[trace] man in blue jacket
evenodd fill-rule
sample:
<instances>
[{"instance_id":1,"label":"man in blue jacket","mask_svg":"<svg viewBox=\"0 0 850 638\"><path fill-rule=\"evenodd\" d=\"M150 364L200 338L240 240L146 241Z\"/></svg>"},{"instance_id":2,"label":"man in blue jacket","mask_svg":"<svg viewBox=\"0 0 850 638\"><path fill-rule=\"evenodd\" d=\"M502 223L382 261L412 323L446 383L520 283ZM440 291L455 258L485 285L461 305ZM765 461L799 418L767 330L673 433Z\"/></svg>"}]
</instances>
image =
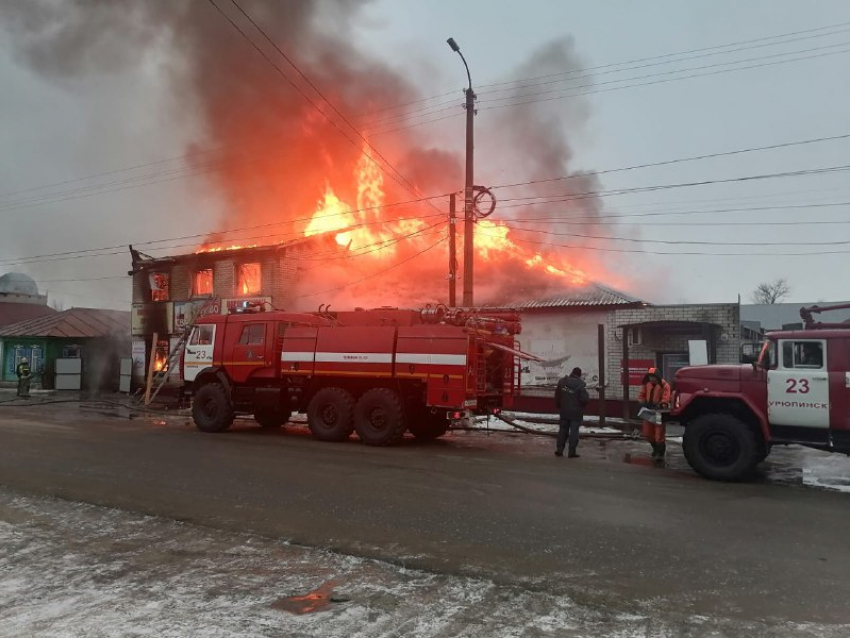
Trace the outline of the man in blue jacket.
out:
<instances>
[{"instance_id":1,"label":"man in blue jacket","mask_svg":"<svg viewBox=\"0 0 850 638\"><path fill-rule=\"evenodd\" d=\"M584 410L589 400L589 396L585 383L582 379L582 370L576 366L569 375L559 380L555 395L555 402L560 414L560 420L555 455L563 456L565 446L569 437L568 458L575 458L579 456L576 451L579 437L579 428L582 422Z\"/></svg>"}]
</instances>

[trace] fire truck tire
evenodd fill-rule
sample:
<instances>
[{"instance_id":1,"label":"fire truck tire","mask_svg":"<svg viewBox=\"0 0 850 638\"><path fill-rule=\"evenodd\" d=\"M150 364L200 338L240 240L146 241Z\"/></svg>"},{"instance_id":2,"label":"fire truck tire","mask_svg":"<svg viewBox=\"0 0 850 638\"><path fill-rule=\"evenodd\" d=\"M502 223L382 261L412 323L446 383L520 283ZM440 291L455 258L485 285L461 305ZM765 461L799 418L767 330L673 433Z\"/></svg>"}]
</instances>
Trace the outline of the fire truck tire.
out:
<instances>
[{"instance_id":1,"label":"fire truck tire","mask_svg":"<svg viewBox=\"0 0 850 638\"><path fill-rule=\"evenodd\" d=\"M354 428L354 400L351 393L341 388L330 387L318 390L309 403L307 412L308 420L308 425L313 437L319 440L333 442L339 442L347 440L350 436Z\"/></svg>"},{"instance_id":2,"label":"fire truck tire","mask_svg":"<svg viewBox=\"0 0 850 638\"><path fill-rule=\"evenodd\" d=\"M408 427L411 434L417 439L421 441L427 441L434 440L444 435L449 430L450 424L446 418L428 413L427 414L415 416L411 421Z\"/></svg>"},{"instance_id":3,"label":"fire truck tire","mask_svg":"<svg viewBox=\"0 0 850 638\"><path fill-rule=\"evenodd\" d=\"M229 398L223 386L218 383L208 383L199 388L194 397L192 408L193 419L198 429L205 432L223 432L233 423L235 412Z\"/></svg>"},{"instance_id":4,"label":"fire truck tire","mask_svg":"<svg viewBox=\"0 0 850 638\"><path fill-rule=\"evenodd\" d=\"M387 388L372 388L363 394L358 401L355 410L355 428L360 439L368 445L383 446L395 444L401 440L406 429L406 423L403 405L399 396L394 390Z\"/></svg>"},{"instance_id":5,"label":"fire truck tire","mask_svg":"<svg viewBox=\"0 0 850 638\"><path fill-rule=\"evenodd\" d=\"M686 426L683 438L683 451L686 459L693 469L706 478L724 481L736 481L748 478L762 459L764 445L760 443L755 432L749 425L732 415L719 413L699 416Z\"/></svg>"},{"instance_id":6,"label":"fire truck tire","mask_svg":"<svg viewBox=\"0 0 850 638\"><path fill-rule=\"evenodd\" d=\"M254 413L254 420L264 429L276 429L287 423L291 415L290 411L271 408L260 410Z\"/></svg>"}]
</instances>

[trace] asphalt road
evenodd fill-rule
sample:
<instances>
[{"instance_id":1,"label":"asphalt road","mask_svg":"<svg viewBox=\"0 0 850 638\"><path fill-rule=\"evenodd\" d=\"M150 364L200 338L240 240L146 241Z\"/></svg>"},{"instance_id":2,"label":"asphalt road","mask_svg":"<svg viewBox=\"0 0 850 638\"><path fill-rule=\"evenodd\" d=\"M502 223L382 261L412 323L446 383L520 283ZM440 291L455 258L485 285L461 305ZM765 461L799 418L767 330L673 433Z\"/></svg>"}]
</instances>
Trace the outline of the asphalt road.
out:
<instances>
[{"instance_id":1,"label":"asphalt road","mask_svg":"<svg viewBox=\"0 0 850 638\"><path fill-rule=\"evenodd\" d=\"M388 450L354 443L324 444L297 433L264 433L248 424L221 435L200 434L183 419L120 419L80 411L73 406L6 408L0 411L0 485L31 493L125 509L227 530L248 532L443 573L482 577L550 594L564 593L582 605L685 618L707 616L773 623L850 623L850 546L847 541L850 518L849 495L773 483L725 484L708 482L681 468L680 451L674 447L669 470L642 463L643 446L624 442L582 442L580 460L554 458L550 440L462 433L426 446L412 441Z\"/></svg>"}]
</instances>

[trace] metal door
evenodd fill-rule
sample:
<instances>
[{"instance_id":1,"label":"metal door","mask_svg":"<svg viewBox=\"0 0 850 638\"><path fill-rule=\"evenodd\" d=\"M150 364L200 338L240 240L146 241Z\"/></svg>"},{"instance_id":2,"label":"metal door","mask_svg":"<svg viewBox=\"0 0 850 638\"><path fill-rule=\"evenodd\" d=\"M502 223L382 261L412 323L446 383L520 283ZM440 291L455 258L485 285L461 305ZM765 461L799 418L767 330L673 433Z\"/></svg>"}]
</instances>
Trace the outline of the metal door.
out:
<instances>
[{"instance_id":1,"label":"metal door","mask_svg":"<svg viewBox=\"0 0 850 638\"><path fill-rule=\"evenodd\" d=\"M776 369L768 370L768 417L771 425L790 426L827 429L829 425L829 381L827 369L826 341L813 339L788 339L779 341L779 360Z\"/></svg>"},{"instance_id":2,"label":"metal door","mask_svg":"<svg viewBox=\"0 0 850 638\"><path fill-rule=\"evenodd\" d=\"M270 340L266 332L274 327L271 322L242 323L240 335L233 347L232 360L225 363L228 367L232 366L228 372L236 383L245 382L256 370L272 366L273 362L267 359L266 353L273 349L267 346ZM238 323L230 329L239 329Z\"/></svg>"},{"instance_id":3,"label":"metal door","mask_svg":"<svg viewBox=\"0 0 850 638\"><path fill-rule=\"evenodd\" d=\"M73 358L57 358L55 361L55 390L81 390L82 359L78 357Z\"/></svg>"},{"instance_id":4,"label":"metal door","mask_svg":"<svg viewBox=\"0 0 850 638\"><path fill-rule=\"evenodd\" d=\"M216 328L216 324L201 324L194 327L188 343L186 344L183 365L183 377L186 382L194 381L200 371L212 365Z\"/></svg>"},{"instance_id":5,"label":"metal door","mask_svg":"<svg viewBox=\"0 0 850 638\"><path fill-rule=\"evenodd\" d=\"M119 382L119 392L128 393L131 391L131 386L133 366L133 358L131 357L120 359Z\"/></svg>"}]
</instances>

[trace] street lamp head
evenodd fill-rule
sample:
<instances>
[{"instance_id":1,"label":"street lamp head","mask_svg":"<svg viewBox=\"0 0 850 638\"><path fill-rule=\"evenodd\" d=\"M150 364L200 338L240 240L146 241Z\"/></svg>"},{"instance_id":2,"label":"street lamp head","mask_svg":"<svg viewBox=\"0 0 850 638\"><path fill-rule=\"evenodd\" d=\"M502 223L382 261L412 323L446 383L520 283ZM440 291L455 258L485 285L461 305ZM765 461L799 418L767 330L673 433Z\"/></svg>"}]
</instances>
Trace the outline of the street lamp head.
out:
<instances>
[{"instance_id":1,"label":"street lamp head","mask_svg":"<svg viewBox=\"0 0 850 638\"><path fill-rule=\"evenodd\" d=\"M447 38L447 42L451 48L454 52L460 52L460 48L452 37Z\"/></svg>"}]
</instances>

